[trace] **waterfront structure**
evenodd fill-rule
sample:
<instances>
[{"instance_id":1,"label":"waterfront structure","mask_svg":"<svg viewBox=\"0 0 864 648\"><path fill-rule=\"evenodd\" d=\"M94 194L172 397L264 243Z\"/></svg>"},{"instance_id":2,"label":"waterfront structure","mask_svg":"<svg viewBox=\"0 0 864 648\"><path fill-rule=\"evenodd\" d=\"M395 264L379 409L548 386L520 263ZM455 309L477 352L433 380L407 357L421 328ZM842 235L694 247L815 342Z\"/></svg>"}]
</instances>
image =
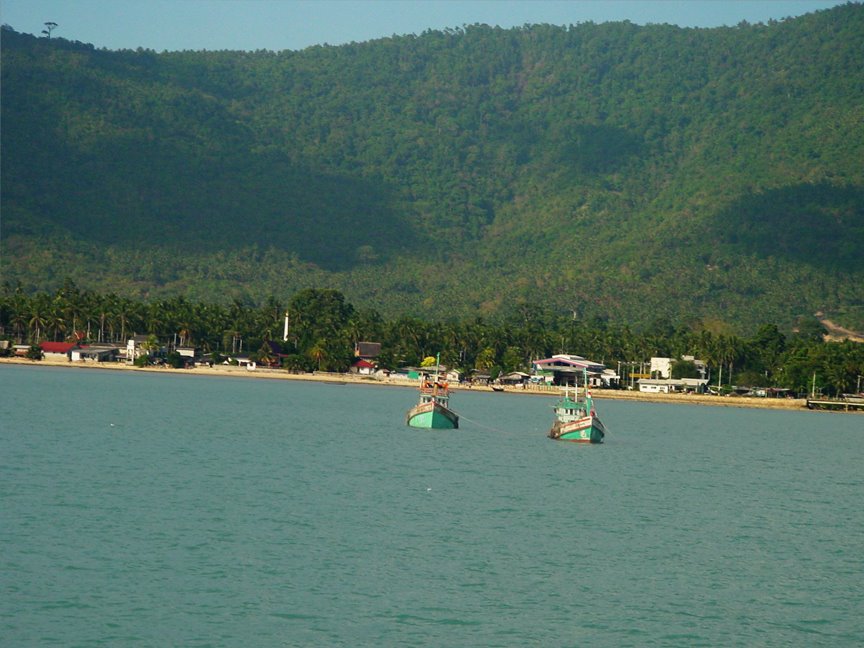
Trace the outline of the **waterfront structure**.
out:
<instances>
[{"instance_id":1,"label":"waterfront structure","mask_svg":"<svg viewBox=\"0 0 864 648\"><path fill-rule=\"evenodd\" d=\"M653 379L643 378L638 380L638 387L640 392L647 393L666 393L687 392L704 393L708 381L705 379L687 378L677 379Z\"/></svg>"},{"instance_id":2,"label":"waterfront structure","mask_svg":"<svg viewBox=\"0 0 864 648\"><path fill-rule=\"evenodd\" d=\"M586 374L588 382L598 386L601 382L603 373L607 369L603 364L588 360L582 356L567 354L557 354L550 358L532 361L532 367L533 373L548 383L563 385L567 384L576 385L578 375Z\"/></svg>"}]
</instances>

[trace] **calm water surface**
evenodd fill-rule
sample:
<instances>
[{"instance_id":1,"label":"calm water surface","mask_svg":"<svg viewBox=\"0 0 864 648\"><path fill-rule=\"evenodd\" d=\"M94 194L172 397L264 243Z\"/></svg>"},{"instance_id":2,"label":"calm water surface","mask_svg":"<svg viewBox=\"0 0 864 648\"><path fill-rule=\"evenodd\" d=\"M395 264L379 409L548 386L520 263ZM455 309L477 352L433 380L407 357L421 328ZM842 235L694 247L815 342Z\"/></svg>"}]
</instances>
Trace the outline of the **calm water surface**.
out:
<instances>
[{"instance_id":1,"label":"calm water surface","mask_svg":"<svg viewBox=\"0 0 864 648\"><path fill-rule=\"evenodd\" d=\"M391 388L0 365L0 548L0 644L11 646L458 646L855 646L864 644L864 416L602 401L597 403L610 434L600 447L548 441L552 401L544 397L458 392L451 403L463 417L460 431L426 431L406 428L403 414L415 401L414 391Z\"/></svg>"}]
</instances>

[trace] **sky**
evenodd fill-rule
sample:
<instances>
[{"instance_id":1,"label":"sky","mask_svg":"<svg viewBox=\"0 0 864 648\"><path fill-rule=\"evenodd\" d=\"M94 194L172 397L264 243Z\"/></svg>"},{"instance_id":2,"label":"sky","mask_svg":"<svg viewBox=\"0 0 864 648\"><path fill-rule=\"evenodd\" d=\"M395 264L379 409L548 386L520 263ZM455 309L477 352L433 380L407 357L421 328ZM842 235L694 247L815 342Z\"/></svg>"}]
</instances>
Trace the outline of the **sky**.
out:
<instances>
[{"instance_id":1,"label":"sky","mask_svg":"<svg viewBox=\"0 0 864 648\"><path fill-rule=\"evenodd\" d=\"M841 0L0 0L0 21L20 32L40 35L47 21L57 23L51 35L112 50L145 48L157 51L198 50L299 50L315 45L361 42L396 35L419 34L428 29L454 28L477 23L506 28L540 23L566 25L592 21L596 23L627 20L637 24L665 23L688 27L734 26L744 20L753 23L784 19L845 3Z\"/></svg>"}]
</instances>

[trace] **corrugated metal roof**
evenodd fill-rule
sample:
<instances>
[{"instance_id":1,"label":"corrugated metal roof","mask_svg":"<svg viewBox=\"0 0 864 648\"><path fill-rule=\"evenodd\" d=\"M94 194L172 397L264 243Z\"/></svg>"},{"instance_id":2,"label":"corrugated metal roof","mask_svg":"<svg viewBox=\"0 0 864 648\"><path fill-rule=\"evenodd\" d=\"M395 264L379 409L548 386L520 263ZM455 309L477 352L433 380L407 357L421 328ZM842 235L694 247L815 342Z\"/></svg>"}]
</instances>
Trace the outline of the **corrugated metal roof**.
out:
<instances>
[{"instance_id":1,"label":"corrugated metal roof","mask_svg":"<svg viewBox=\"0 0 864 648\"><path fill-rule=\"evenodd\" d=\"M579 356L572 356L558 355L551 358L533 361L533 364L546 368L558 367L563 368L581 368L601 370L606 368L602 364L585 359Z\"/></svg>"}]
</instances>

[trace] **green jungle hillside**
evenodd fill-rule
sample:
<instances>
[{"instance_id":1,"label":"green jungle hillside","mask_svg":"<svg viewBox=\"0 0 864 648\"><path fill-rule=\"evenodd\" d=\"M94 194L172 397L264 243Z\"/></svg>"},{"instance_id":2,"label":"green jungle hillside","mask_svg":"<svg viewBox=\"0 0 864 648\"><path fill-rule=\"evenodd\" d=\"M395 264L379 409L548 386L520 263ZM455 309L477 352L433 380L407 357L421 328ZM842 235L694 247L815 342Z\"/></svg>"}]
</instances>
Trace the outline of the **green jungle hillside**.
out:
<instances>
[{"instance_id":1,"label":"green jungle hillside","mask_svg":"<svg viewBox=\"0 0 864 648\"><path fill-rule=\"evenodd\" d=\"M771 321L787 328L817 312L844 325L864 330L864 5L853 3L781 22L712 29L618 23L500 29L482 25L303 51L111 51L59 38L35 38L4 26L2 33L2 280L29 290L55 290L68 278L84 288L145 300L182 295L186 299L262 303L270 295L283 301L304 288L336 288L355 304L392 316L406 314L437 319L505 316L533 304L578 318L625 322L636 327L659 321L688 322L740 331Z\"/></svg>"}]
</instances>

